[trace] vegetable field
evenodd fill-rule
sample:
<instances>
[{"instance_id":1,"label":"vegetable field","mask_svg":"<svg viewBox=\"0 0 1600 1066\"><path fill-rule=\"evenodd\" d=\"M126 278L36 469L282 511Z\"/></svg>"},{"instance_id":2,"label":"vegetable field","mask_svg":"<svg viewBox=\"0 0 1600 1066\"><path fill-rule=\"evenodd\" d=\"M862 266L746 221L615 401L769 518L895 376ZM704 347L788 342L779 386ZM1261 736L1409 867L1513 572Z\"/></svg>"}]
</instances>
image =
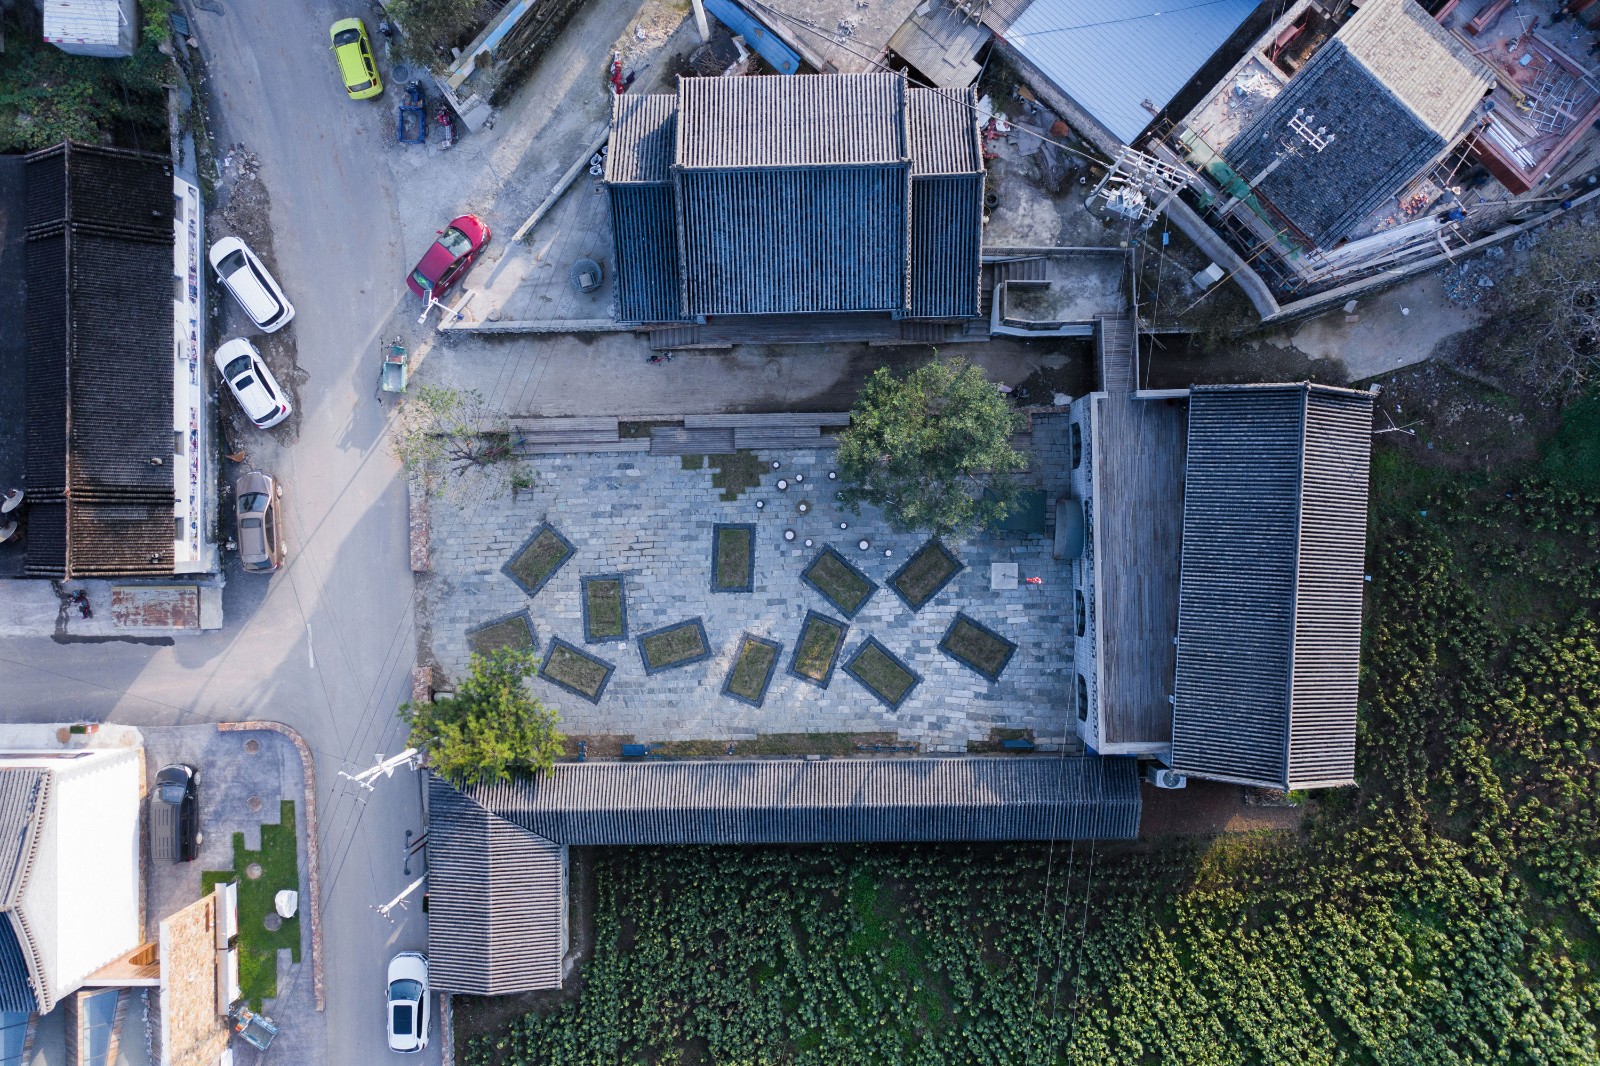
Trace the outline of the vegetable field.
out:
<instances>
[{"instance_id":1,"label":"vegetable field","mask_svg":"<svg viewBox=\"0 0 1600 1066\"><path fill-rule=\"evenodd\" d=\"M1360 788L1319 794L1303 833L1150 841L1124 846L635 850L597 856L597 944L577 1001L472 1044L463 1059L472 1066L560 1063L1073 1064L1591 1064L1599 1061L1600 775L1599 499L1535 475L1443 475L1386 454L1376 463L1363 681Z\"/></svg>"}]
</instances>

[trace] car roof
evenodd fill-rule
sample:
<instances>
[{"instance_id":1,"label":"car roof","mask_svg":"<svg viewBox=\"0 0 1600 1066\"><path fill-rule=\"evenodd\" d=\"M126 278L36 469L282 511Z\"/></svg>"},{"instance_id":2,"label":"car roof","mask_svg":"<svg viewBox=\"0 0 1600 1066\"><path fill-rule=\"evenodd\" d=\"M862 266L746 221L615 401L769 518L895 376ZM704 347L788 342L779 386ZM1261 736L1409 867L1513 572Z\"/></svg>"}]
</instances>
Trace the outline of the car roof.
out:
<instances>
[{"instance_id":1,"label":"car roof","mask_svg":"<svg viewBox=\"0 0 1600 1066\"><path fill-rule=\"evenodd\" d=\"M241 554L247 562L266 558L268 554L266 544L264 519L258 516L252 516L239 523L238 531Z\"/></svg>"},{"instance_id":2,"label":"car roof","mask_svg":"<svg viewBox=\"0 0 1600 1066\"><path fill-rule=\"evenodd\" d=\"M252 367L239 377L248 375L252 381L243 389L237 388L232 380L228 384L248 416L255 421L275 411L277 406L261 379L271 374L270 370L252 347L249 353L252 357ZM223 365L220 359L221 353L219 349L219 369ZM273 378L274 391L279 387Z\"/></svg>"},{"instance_id":3,"label":"car roof","mask_svg":"<svg viewBox=\"0 0 1600 1066\"><path fill-rule=\"evenodd\" d=\"M277 295L265 282L265 268L254 256L246 254L245 265L224 278L226 284L257 323L264 324L279 316L284 310L284 305Z\"/></svg>"}]
</instances>

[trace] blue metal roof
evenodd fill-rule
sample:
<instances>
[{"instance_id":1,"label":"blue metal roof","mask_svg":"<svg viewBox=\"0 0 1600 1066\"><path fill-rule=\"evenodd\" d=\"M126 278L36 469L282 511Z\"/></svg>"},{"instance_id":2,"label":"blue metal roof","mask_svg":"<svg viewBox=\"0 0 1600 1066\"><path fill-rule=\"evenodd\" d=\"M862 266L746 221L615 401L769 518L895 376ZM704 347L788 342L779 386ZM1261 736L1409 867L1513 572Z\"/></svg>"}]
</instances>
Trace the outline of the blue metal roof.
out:
<instances>
[{"instance_id":1,"label":"blue metal roof","mask_svg":"<svg viewBox=\"0 0 1600 1066\"><path fill-rule=\"evenodd\" d=\"M1005 39L1062 91L1125 143L1131 142L1153 118L1144 101L1161 110L1175 96L1257 7L1260 0L1219 0L1200 6L1164 10L1165 0L1034 0L1013 24Z\"/></svg>"}]
</instances>

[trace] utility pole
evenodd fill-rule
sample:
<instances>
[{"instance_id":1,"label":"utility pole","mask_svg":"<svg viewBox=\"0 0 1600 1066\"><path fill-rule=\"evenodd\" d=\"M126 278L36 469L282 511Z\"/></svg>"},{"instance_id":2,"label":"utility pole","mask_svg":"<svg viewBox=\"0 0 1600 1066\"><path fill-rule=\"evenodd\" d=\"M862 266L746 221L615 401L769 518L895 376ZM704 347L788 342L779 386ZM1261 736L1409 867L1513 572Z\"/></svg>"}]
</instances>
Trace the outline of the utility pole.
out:
<instances>
[{"instance_id":1,"label":"utility pole","mask_svg":"<svg viewBox=\"0 0 1600 1066\"><path fill-rule=\"evenodd\" d=\"M416 769L418 750L414 748L408 748L398 754L386 759L381 753L375 755L376 765L353 775L341 769L337 774L353 782L371 792L374 788L372 783L380 774L385 777L392 777L395 769L403 765Z\"/></svg>"},{"instance_id":2,"label":"utility pole","mask_svg":"<svg viewBox=\"0 0 1600 1066\"><path fill-rule=\"evenodd\" d=\"M395 897L385 904L379 905L374 908L385 918L393 922L392 912L395 908L406 909L405 900L425 882L426 876L418 878L405 888Z\"/></svg>"},{"instance_id":3,"label":"utility pole","mask_svg":"<svg viewBox=\"0 0 1600 1066\"><path fill-rule=\"evenodd\" d=\"M710 32L703 0L692 0L693 11L697 29L702 43L710 42Z\"/></svg>"}]
</instances>

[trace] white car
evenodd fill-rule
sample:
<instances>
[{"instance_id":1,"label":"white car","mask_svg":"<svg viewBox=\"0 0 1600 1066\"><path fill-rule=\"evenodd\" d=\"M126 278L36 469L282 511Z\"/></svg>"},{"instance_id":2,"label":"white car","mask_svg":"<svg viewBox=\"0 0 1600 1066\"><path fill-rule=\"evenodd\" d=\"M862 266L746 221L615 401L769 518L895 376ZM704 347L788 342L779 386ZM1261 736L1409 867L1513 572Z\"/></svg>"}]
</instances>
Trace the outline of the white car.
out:
<instances>
[{"instance_id":1,"label":"white car","mask_svg":"<svg viewBox=\"0 0 1600 1066\"><path fill-rule=\"evenodd\" d=\"M235 237L226 237L213 244L209 252L209 261L223 283L254 322L265 332L273 332L290 323L296 311L281 288L252 250L242 241Z\"/></svg>"},{"instance_id":2,"label":"white car","mask_svg":"<svg viewBox=\"0 0 1600 1066\"><path fill-rule=\"evenodd\" d=\"M283 421L292 411L291 403L257 350L246 338L235 338L219 347L214 357L219 372L245 413L258 428L269 428Z\"/></svg>"},{"instance_id":3,"label":"white car","mask_svg":"<svg viewBox=\"0 0 1600 1066\"><path fill-rule=\"evenodd\" d=\"M426 955L415 952L404 952L393 957L388 966L387 1002L388 1018L388 1045L391 1051L406 1053L420 1052L427 1046L429 1030L429 992Z\"/></svg>"}]
</instances>

